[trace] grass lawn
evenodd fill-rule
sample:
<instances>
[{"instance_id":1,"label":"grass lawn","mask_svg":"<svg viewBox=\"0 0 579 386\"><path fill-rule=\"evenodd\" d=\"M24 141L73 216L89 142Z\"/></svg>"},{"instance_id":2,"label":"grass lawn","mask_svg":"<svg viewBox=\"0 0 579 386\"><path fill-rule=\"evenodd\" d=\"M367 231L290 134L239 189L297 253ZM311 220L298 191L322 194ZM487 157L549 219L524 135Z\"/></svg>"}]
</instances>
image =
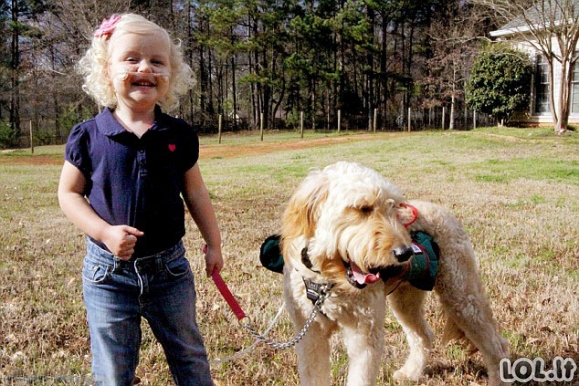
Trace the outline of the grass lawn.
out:
<instances>
[{"instance_id":1,"label":"grass lawn","mask_svg":"<svg viewBox=\"0 0 579 386\"><path fill-rule=\"evenodd\" d=\"M258 330L265 330L282 305L282 276L261 268L257 254L262 240L279 229L281 213L294 188L309 170L341 160L357 161L375 169L404 190L408 198L433 201L451 209L470 233L492 309L504 336L510 341L513 358L544 358L548 370L554 357L572 358L579 365L579 133L572 132L558 137L547 129L486 129L463 132L366 133L350 132L335 134L306 132L303 139L295 132L266 133L262 142L258 133L224 136L220 145L215 137L202 137L199 163L214 202L223 236L226 267L221 274ZM58 207L56 192L64 146L54 146L0 153L0 384L82 384L90 373L90 350L81 290L81 269L85 243L83 235L65 218ZM299 385L294 349L274 350L261 343L238 358L217 363L254 343L252 338L238 323L210 279L205 278L200 235L190 218L185 242L196 278L198 320L206 341L215 380L224 385ZM486 384L484 365L479 354L472 355L459 344L442 345L438 339L422 385L467 385ZM138 374L143 385L165 385L171 381L161 348L143 322L144 335ZM401 329L392 314L385 317L386 343L379 385L390 385L392 372L402 364L408 350ZM345 352L337 340L332 356L334 384L344 384L347 371ZM293 326L284 312L268 336L279 342L293 338ZM426 311L433 330L440 337L443 327L435 296L430 296ZM568 385L579 383L579 375Z\"/></svg>"}]
</instances>

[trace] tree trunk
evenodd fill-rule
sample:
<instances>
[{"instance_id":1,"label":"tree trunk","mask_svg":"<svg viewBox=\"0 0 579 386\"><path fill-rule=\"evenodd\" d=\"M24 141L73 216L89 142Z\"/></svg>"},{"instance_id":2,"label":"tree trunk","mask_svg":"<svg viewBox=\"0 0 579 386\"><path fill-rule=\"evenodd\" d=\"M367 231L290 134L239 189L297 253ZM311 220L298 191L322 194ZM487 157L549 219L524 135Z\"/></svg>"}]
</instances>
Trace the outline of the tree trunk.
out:
<instances>
[{"instance_id":1,"label":"tree trunk","mask_svg":"<svg viewBox=\"0 0 579 386\"><path fill-rule=\"evenodd\" d=\"M455 99L456 101L455 94L455 87L454 82L452 86L453 90L451 96L450 112L449 117L449 130L454 130L455 112Z\"/></svg>"},{"instance_id":2,"label":"tree trunk","mask_svg":"<svg viewBox=\"0 0 579 386\"><path fill-rule=\"evenodd\" d=\"M555 123L554 131L558 134L560 134L567 131L568 121L569 116L570 112L570 94L572 75L572 69L570 63L564 60L561 65L560 86L559 100L559 104L558 108L559 110L558 119Z\"/></svg>"},{"instance_id":3,"label":"tree trunk","mask_svg":"<svg viewBox=\"0 0 579 386\"><path fill-rule=\"evenodd\" d=\"M232 85L233 114L232 116L233 122L233 131L237 131L238 127L237 110L238 112L237 99L236 71L237 71L236 67L235 54L232 54L231 61ZM232 26L230 31L231 35L231 42L233 46L234 40L233 34L234 34L233 27Z\"/></svg>"},{"instance_id":4,"label":"tree trunk","mask_svg":"<svg viewBox=\"0 0 579 386\"><path fill-rule=\"evenodd\" d=\"M381 91L382 99L382 116L385 118L387 117L388 109L388 77L387 73L388 67L388 61L387 42L388 30L386 21L385 12L382 17L382 30L381 61L381 81L382 93ZM387 120L388 119L384 119L386 124Z\"/></svg>"},{"instance_id":5,"label":"tree trunk","mask_svg":"<svg viewBox=\"0 0 579 386\"><path fill-rule=\"evenodd\" d=\"M199 76L200 92L199 96L200 106L200 116L199 123L203 128L206 124L206 118L209 111L208 100L208 83L209 79L208 72L206 68L206 57L205 44L201 43L198 48L199 52ZM204 32L204 16L199 18L199 30Z\"/></svg>"},{"instance_id":6,"label":"tree trunk","mask_svg":"<svg viewBox=\"0 0 579 386\"><path fill-rule=\"evenodd\" d=\"M19 38L19 15L18 0L12 0L11 4L12 20L12 31L11 54L11 82L10 105L10 127L15 139L19 137L21 132L20 127L20 117L19 113L20 105L19 80L20 59Z\"/></svg>"},{"instance_id":7,"label":"tree trunk","mask_svg":"<svg viewBox=\"0 0 579 386\"><path fill-rule=\"evenodd\" d=\"M558 112L556 108L555 102L554 89L554 68L553 57L547 57L547 60L549 68L549 88L550 86L549 95L549 104L553 123L555 127L555 132L558 122Z\"/></svg>"}]
</instances>

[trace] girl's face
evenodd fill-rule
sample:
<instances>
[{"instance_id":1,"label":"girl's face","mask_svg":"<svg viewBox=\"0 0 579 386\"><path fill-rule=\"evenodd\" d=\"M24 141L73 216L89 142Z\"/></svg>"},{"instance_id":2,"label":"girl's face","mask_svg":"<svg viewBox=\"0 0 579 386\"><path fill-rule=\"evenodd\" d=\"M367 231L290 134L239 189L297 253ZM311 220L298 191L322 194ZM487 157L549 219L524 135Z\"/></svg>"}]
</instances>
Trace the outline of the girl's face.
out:
<instances>
[{"instance_id":1,"label":"girl's face","mask_svg":"<svg viewBox=\"0 0 579 386\"><path fill-rule=\"evenodd\" d=\"M154 109L155 104L167 94L169 86L170 72L170 51L169 46L162 35L153 33L144 35L129 33L124 33L118 36L113 36L109 44L109 61L107 77L113 88L118 100L117 108L127 108L142 111Z\"/></svg>"}]
</instances>

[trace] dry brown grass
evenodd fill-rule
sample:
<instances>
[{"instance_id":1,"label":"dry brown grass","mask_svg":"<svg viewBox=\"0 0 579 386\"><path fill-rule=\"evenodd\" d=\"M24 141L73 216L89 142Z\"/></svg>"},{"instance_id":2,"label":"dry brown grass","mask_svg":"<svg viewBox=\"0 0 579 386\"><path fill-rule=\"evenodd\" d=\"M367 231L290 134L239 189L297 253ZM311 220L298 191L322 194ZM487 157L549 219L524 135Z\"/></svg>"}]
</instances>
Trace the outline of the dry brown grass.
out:
<instances>
[{"instance_id":1,"label":"dry brown grass","mask_svg":"<svg viewBox=\"0 0 579 386\"><path fill-rule=\"evenodd\" d=\"M202 172L211 191L223 233L226 268L222 275L257 329L264 330L282 305L282 277L259 266L258 249L262 239L278 230L280 216L290 193L311 167L321 167L338 160L358 161L375 168L406 191L407 197L434 201L452 209L471 234L492 308L504 334L512 345L513 357L543 358L548 362L556 356L573 358L578 365L579 301L579 137L575 132L565 137L554 137L545 130L501 130L447 133L418 133L308 137L305 141L281 135L268 138L265 143L236 143L234 137L227 139L227 145L217 145L215 138L202 138ZM90 372L88 336L82 301L80 276L85 238L61 214L55 197L62 148L50 148L31 157L21 152L0 155L0 384L80 384ZM186 243L196 277L199 321L211 360L226 358L254 342L239 324L211 281L203 275L199 233L189 219ZM277 351L261 344L238 359L213 365L214 378L222 385L298 385L294 349ZM479 355L471 355L459 345L442 346L438 340L423 385L486 385L484 366ZM145 333L138 375L144 385L163 385L171 383L161 350L144 322ZM392 372L402 363L407 351L403 335L394 317L386 317L386 345L379 385L390 385ZM344 384L347 360L339 343L333 353L334 384ZM281 342L292 338L292 325L284 313L269 336ZM441 333L441 322L433 296L426 309L434 332Z\"/></svg>"}]
</instances>

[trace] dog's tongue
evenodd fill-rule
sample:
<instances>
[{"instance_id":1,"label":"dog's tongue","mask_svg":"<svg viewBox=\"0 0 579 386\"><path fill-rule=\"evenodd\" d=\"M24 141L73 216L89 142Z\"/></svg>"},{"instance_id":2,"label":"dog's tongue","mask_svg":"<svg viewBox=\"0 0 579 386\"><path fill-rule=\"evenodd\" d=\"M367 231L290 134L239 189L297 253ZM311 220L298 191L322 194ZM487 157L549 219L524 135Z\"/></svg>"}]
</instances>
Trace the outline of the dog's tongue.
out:
<instances>
[{"instance_id":1,"label":"dog's tongue","mask_svg":"<svg viewBox=\"0 0 579 386\"><path fill-rule=\"evenodd\" d=\"M362 271L352 260L350 263L354 279L355 279L357 283L362 284L372 284L379 280L380 278L380 272L375 275L371 273L367 273Z\"/></svg>"}]
</instances>

